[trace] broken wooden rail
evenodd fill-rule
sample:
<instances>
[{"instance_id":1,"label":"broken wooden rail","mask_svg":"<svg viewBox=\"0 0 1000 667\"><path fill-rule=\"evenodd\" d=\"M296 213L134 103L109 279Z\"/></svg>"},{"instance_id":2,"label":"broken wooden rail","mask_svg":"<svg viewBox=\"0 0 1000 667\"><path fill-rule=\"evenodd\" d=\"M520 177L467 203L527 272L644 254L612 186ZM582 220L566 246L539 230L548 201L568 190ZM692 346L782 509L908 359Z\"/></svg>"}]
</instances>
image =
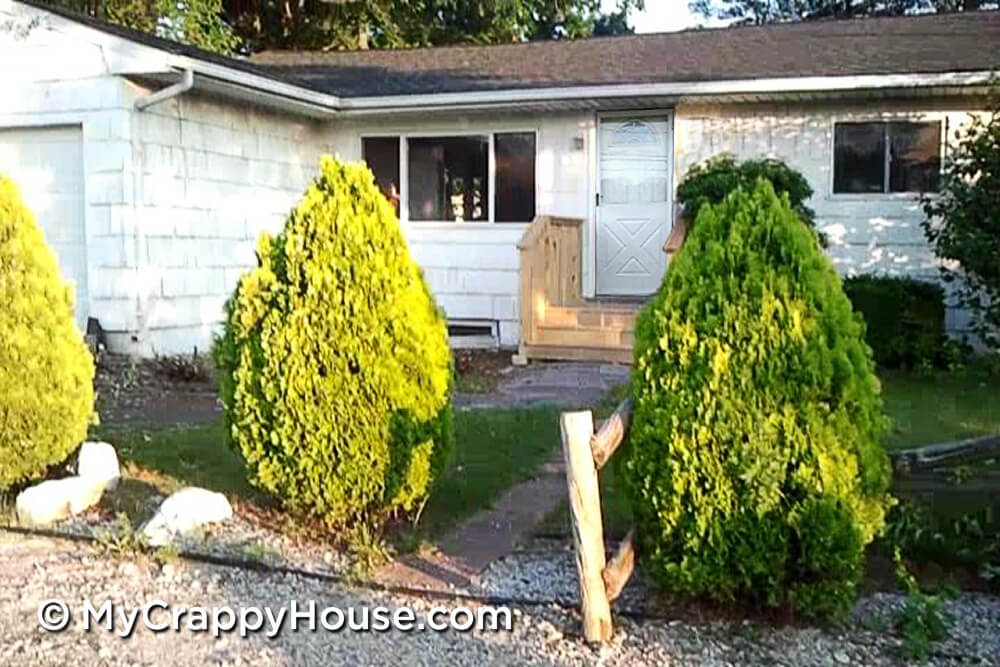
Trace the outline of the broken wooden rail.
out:
<instances>
[{"instance_id":1,"label":"broken wooden rail","mask_svg":"<svg viewBox=\"0 0 1000 667\"><path fill-rule=\"evenodd\" d=\"M967 439L956 442L930 445L911 449L890 452L889 455L897 472L903 473L963 462L968 462L1000 457L1000 436L987 436Z\"/></svg>"},{"instance_id":2,"label":"broken wooden rail","mask_svg":"<svg viewBox=\"0 0 1000 667\"><path fill-rule=\"evenodd\" d=\"M617 598L632 574L635 557L635 529L631 530L610 561L606 562L602 516L597 471L607 463L626 436L632 415L632 401L625 400L595 433L592 411L563 412L560 421L563 454L565 461L573 537L578 575L584 638L589 642L608 641L613 636L610 602Z\"/></svg>"}]
</instances>

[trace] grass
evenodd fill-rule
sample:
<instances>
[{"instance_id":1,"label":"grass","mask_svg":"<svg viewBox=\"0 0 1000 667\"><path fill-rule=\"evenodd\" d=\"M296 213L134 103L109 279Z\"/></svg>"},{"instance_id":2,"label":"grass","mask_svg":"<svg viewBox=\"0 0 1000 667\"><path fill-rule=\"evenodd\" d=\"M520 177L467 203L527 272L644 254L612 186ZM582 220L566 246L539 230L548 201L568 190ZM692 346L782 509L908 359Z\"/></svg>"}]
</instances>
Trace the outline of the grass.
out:
<instances>
[{"instance_id":1,"label":"grass","mask_svg":"<svg viewBox=\"0 0 1000 667\"><path fill-rule=\"evenodd\" d=\"M1000 433L1000 403L995 398L1000 395L1000 376L987 374L973 367L953 372L916 373L899 371L885 371L881 373L886 410L894 424L887 440L887 448L891 450L953 441L963 438Z\"/></svg>"},{"instance_id":2,"label":"grass","mask_svg":"<svg viewBox=\"0 0 1000 667\"><path fill-rule=\"evenodd\" d=\"M902 449L952 441L975 436L1000 433L1000 403L995 398L1000 395L1000 376L988 374L974 366L953 372L925 372L881 371L886 412L893 423L886 444L888 450ZM613 465L609 464L600 473L602 508L606 536L613 538L623 537L632 523L631 511L621 489ZM568 505L563 504L544 518L535 530L537 536L567 535L570 530ZM625 394L625 387L618 387L610 393L597 411L598 415L607 414Z\"/></svg>"},{"instance_id":3,"label":"grass","mask_svg":"<svg viewBox=\"0 0 1000 667\"><path fill-rule=\"evenodd\" d=\"M427 535L439 534L475 511L486 508L505 489L532 476L542 463L555 456L559 446L557 411L553 409L520 409L491 411L457 411L455 417L456 442L451 460L422 514L420 532ZM122 511L135 519L151 512L148 498L155 493L167 493L187 485L201 486L251 503L266 504L268 499L247 483L243 461L225 445L222 422L205 425L164 429L140 429L101 427L92 435L112 442L116 447L126 473L115 499L114 511Z\"/></svg>"}]
</instances>

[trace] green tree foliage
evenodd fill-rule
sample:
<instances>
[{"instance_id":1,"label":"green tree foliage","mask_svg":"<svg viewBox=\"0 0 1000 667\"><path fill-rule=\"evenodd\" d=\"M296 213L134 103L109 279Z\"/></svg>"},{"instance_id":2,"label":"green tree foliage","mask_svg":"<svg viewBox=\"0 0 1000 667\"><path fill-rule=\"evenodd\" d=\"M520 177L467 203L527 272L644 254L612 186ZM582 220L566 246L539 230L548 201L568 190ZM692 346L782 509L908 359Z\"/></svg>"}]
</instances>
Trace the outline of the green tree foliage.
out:
<instances>
[{"instance_id":1,"label":"green tree foliage","mask_svg":"<svg viewBox=\"0 0 1000 667\"><path fill-rule=\"evenodd\" d=\"M814 19L895 16L927 12L945 13L998 8L997 0L692 0L689 4L691 11L709 18L718 19L738 24L762 24Z\"/></svg>"},{"instance_id":2,"label":"green tree foliage","mask_svg":"<svg viewBox=\"0 0 1000 667\"><path fill-rule=\"evenodd\" d=\"M222 0L44 0L52 5L93 16L119 25L191 45L222 54L231 54L239 48L240 40L231 27L223 18Z\"/></svg>"},{"instance_id":3,"label":"green tree foliage","mask_svg":"<svg viewBox=\"0 0 1000 667\"><path fill-rule=\"evenodd\" d=\"M986 116L973 114L967 127L955 131L955 142L947 152L943 167L938 195L924 199L923 206L927 218L923 224L924 231L939 258L956 262L957 266L944 265L944 279L957 285L960 301L975 315L974 327L981 340L994 348L1000 347L1000 230L1000 99Z\"/></svg>"},{"instance_id":4,"label":"green tree foliage","mask_svg":"<svg viewBox=\"0 0 1000 667\"><path fill-rule=\"evenodd\" d=\"M23 203L16 185L0 174L0 302L3 306L0 310L0 491L41 475L49 466L63 461L84 438L93 416L93 360L74 321L73 292L61 276L55 256L45 243L41 229Z\"/></svg>"},{"instance_id":5,"label":"green tree foliage","mask_svg":"<svg viewBox=\"0 0 1000 667\"><path fill-rule=\"evenodd\" d=\"M869 348L835 271L787 199L762 178L751 192L738 188L720 204L702 207L688 239L671 263L661 288L637 320L632 387L635 409L628 447L620 463L637 521L644 562L653 579L674 594L792 606L809 615L833 618L850 606L861 571L863 549L883 528L890 468L881 441L887 426Z\"/></svg>"},{"instance_id":6,"label":"green tree foliage","mask_svg":"<svg viewBox=\"0 0 1000 667\"><path fill-rule=\"evenodd\" d=\"M769 181L778 193L787 193L791 204L799 217L809 228L814 230L822 245L826 246L826 237L815 229L815 213L805 202L812 196L813 191L806 178L799 172L780 160L771 158L752 159L739 163L730 155L722 154L711 158L690 168L677 188L677 198L689 219L694 220L702 206L707 203L716 204L724 200L731 192L740 187L749 190L754 187L758 179L763 178Z\"/></svg>"},{"instance_id":7,"label":"green tree foliage","mask_svg":"<svg viewBox=\"0 0 1000 667\"><path fill-rule=\"evenodd\" d=\"M305 0L299 3L276 2L272 0L223 0L227 15L254 50L275 49L344 49L391 48L461 44L487 44L516 42L532 39L575 38L628 31L627 18L633 10L642 8L643 0L619 0L616 12L602 14L600 0L377 0L350 2L326 2L322 0Z\"/></svg>"},{"instance_id":8,"label":"green tree foliage","mask_svg":"<svg viewBox=\"0 0 1000 667\"><path fill-rule=\"evenodd\" d=\"M258 244L258 267L243 276L228 304L224 333L213 350L220 370L220 389L231 443L247 462L251 482L281 499L290 508L325 517L332 526L378 526L384 517L419 509L446 459L451 440L451 357L445 324L407 248L392 206L381 194L366 166L343 164L325 157L319 174L277 237L262 236Z\"/></svg>"}]
</instances>

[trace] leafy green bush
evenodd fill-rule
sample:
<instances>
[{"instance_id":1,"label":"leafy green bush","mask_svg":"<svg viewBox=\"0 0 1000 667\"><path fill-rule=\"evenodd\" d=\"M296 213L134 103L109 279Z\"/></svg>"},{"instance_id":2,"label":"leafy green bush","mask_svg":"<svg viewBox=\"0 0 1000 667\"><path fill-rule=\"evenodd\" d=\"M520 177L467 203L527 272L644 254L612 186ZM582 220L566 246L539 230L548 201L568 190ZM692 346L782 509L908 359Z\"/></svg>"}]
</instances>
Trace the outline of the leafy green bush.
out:
<instances>
[{"instance_id":1,"label":"leafy green bush","mask_svg":"<svg viewBox=\"0 0 1000 667\"><path fill-rule=\"evenodd\" d=\"M42 233L33 216L24 205L16 185L10 180L0 175L0 342L0 491L38 476L50 466L65 460L84 438L94 415L93 385L94 363L74 320L74 303L72 291L62 277L55 256L45 243Z\"/></svg>"},{"instance_id":2,"label":"leafy green bush","mask_svg":"<svg viewBox=\"0 0 1000 667\"><path fill-rule=\"evenodd\" d=\"M947 339L944 332L945 320L944 291L940 285L915 279L868 275L844 279L844 289L856 312L861 312L866 324L866 340L873 351L875 360L880 365L891 368L903 367L912 368L924 365L943 365L947 360Z\"/></svg>"},{"instance_id":3,"label":"leafy green bush","mask_svg":"<svg viewBox=\"0 0 1000 667\"><path fill-rule=\"evenodd\" d=\"M822 245L826 246L826 236L815 230L815 212L804 203L812 196L813 190L804 176L780 160L772 158L749 160L739 163L730 155L722 154L711 158L690 168L677 189L677 201L682 204L687 217L693 221L704 204L718 204L737 188L752 190L758 179L763 178L769 181L778 193L787 193L792 206L799 218L817 235Z\"/></svg>"},{"instance_id":4,"label":"leafy green bush","mask_svg":"<svg viewBox=\"0 0 1000 667\"><path fill-rule=\"evenodd\" d=\"M997 258L1000 241L1000 94L994 97L991 113L986 118L975 114L967 128L955 132L956 141L947 152L942 170L939 193L922 201L927 218L923 224L924 231L937 256L945 260L943 271L945 279L958 283L960 301L974 316L973 327L983 343L1000 350L1000 263Z\"/></svg>"},{"instance_id":5,"label":"leafy green bush","mask_svg":"<svg viewBox=\"0 0 1000 667\"><path fill-rule=\"evenodd\" d=\"M751 193L738 188L720 204L702 208L690 236L669 267L661 288L637 321L632 388L635 405L629 444L621 464L639 531L643 559L653 578L671 593L731 600L737 597L771 605L789 604L810 616L833 617L845 610L855 594L864 548L883 527L890 470L881 441L887 425L868 347L834 270L786 198L777 196L769 183L761 179Z\"/></svg>"},{"instance_id":6,"label":"leafy green bush","mask_svg":"<svg viewBox=\"0 0 1000 667\"><path fill-rule=\"evenodd\" d=\"M258 245L258 267L243 276L229 302L224 334L216 343L215 352L229 436L248 464L251 482L282 499L288 507L324 516L332 526L376 525L388 515L419 509L444 462L451 442L451 358L445 324L407 248L392 207L379 192L367 167L323 159L320 173L277 237L262 236Z\"/></svg>"}]
</instances>

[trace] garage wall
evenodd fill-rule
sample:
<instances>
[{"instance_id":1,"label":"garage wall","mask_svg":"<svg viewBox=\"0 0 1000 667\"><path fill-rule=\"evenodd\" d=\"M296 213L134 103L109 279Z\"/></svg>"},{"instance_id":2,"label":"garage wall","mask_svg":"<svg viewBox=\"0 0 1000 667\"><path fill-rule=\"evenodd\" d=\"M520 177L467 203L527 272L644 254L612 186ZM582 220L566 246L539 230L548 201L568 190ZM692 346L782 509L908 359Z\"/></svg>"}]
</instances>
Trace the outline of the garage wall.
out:
<instances>
[{"instance_id":1,"label":"garage wall","mask_svg":"<svg viewBox=\"0 0 1000 667\"><path fill-rule=\"evenodd\" d=\"M134 246L126 244L122 232L132 212L131 98L125 81L109 73L109 62L129 63L129 57L101 42L97 33L73 28L68 22L28 6L10 3L0 6L0 62L18 66L3 68L3 93L0 97L0 128L10 157L14 142L26 154L8 161L8 169L20 171L22 186L67 274L86 274L77 281L77 320L83 327L88 316L98 318L104 327L120 331L133 331L137 328L136 305L118 286L135 282ZM78 165L82 226L71 221L69 210L76 207L63 198ZM65 203L55 207L46 201L53 194ZM86 257L86 271L80 271L75 264ZM76 141L68 138L74 134L80 139L76 149ZM32 166L41 159L43 169Z\"/></svg>"},{"instance_id":2,"label":"garage wall","mask_svg":"<svg viewBox=\"0 0 1000 667\"><path fill-rule=\"evenodd\" d=\"M135 217L125 232L135 240L137 269L137 284L117 287L125 297L135 288L138 307L138 352L165 354L207 350L223 314L223 305L243 272L256 264L254 250L261 231L276 233L316 172L323 145L314 122L297 117L189 93L133 114ZM148 91L132 84L129 95L135 98ZM102 284L116 285L113 275L101 275Z\"/></svg>"},{"instance_id":3,"label":"garage wall","mask_svg":"<svg viewBox=\"0 0 1000 667\"><path fill-rule=\"evenodd\" d=\"M730 153L741 159L766 156L782 159L803 173L815 192L808 204L815 210L818 225L830 238L829 254L838 271L844 275L875 273L890 275L906 275L933 281L939 280L938 261L927 243L920 225L924 217L917 194L832 194L833 124L840 121L885 120L940 120L950 135L969 121L968 102L960 100L881 101L862 104L705 106L681 105L675 111L675 183L679 183L691 165L721 153ZM968 324L967 312L949 307L948 326L951 331L964 331Z\"/></svg>"},{"instance_id":4,"label":"garage wall","mask_svg":"<svg viewBox=\"0 0 1000 667\"><path fill-rule=\"evenodd\" d=\"M519 259L517 243L528 225L516 223L433 223L411 222L403 226L412 255L421 267L435 298L450 320L470 320L496 322L500 345L512 347L519 343ZM592 140L594 114L580 113L513 114L438 114L431 116L340 122L330 126L328 142L337 156L346 160L360 160L362 155L362 137L368 135L419 134L439 134L514 131L536 131L536 213L587 219L589 212L591 183L588 167L588 147ZM584 273L590 272L590 261L584 261Z\"/></svg>"}]
</instances>

